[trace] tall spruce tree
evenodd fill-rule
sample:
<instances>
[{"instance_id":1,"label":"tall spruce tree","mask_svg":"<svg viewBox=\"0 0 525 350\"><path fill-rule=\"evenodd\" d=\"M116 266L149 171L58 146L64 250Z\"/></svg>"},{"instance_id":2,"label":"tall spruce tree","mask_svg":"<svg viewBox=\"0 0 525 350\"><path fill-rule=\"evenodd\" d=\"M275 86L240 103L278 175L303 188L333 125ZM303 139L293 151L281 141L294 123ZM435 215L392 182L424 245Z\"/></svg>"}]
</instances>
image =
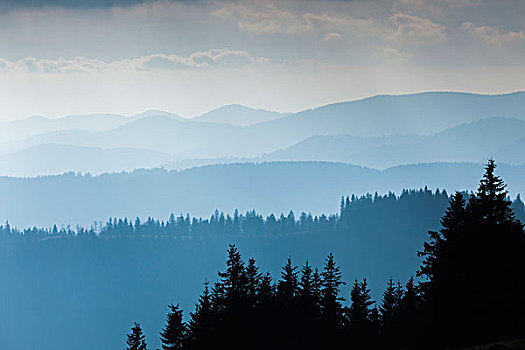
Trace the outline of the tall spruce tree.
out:
<instances>
[{"instance_id":1,"label":"tall spruce tree","mask_svg":"<svg viewBox=\"0 0 525 350\"><path fill-rule=\"evenodd\" d=\"M344 283L341 279L340 267L335 264L334 256L330 252L326 260L323 272L321 274L322 278L321 293L321 299L320 301L323 321L327 323L330 328L340 328L343 323L343 309L341 303L344 299L340 295L340 288Z\"/></svg>"},{"instance_id":2,"label":"tall spruce tree","mask_svg":"<svg viewBox=\"0 0 525 350\"><path fill-rule=\"evenodd\" d=\"M298 276L297 267L292 264L292 259L288 258L286 263L282 270L281 274L281 278L278 282L277 287L277 294L280 301L284 303L290 303L295 297L298 291Z\"/></svg>"},{"instance_id":3,"label":"tall spruce tree","mask_svg":"<svg viewBox=\"0 0 525 350\"><path fill-rule=\"evenodd\" d=\"M248 297L251 303L255 303L259 290L262 276L261 275L256 264L255 259L250 258L247 265L246 270L246 286Z\"/></svg>"},{"instance_id":4,"label":"tall spruce tree","mask_svg":"<svg viewBox=\"0 0 525 350\"><path fill-rule=\"evenodd\" d=\"M258 303L261 304L267 304L272 300L275 295L275 287L273 283L273 279L270 273L268 272L262 276L259 289L258 292Z\"/></svg>"},{"instance_id":5,"label":"tall spruce tree","mask_svg":"<svg viewBox=\"0 0 525 350\"><path fill-rule=\"evenodd\" d=\"M169 305L170 312L167 315L165 328L160 332L162 347L165 350L179 350L183 349L183 343L186 336L186 326L183 320L183 312L178 305Z\"/></svg>"},{"instance_id":6,"label":"tall spruce tree","mask_svg":"<svg viewBox=\"0 0 525 350\"><path fill-rule=\"evenodd\" d=\"M401 305L403 296L403 292L400 282L395 283L391 277L387 284L387 286L383 294L381 303L379 307L379 316L381 335L384 341L390 344L399 344L400 328Z\"/></svg>"},{"instance_id":7,"label":"tall spruce tree","mask_svg":"<svg viewBox=\"0 0 525 350\"><path fill-rule=\"evenodd\" d=\"M312 294L313 284L313 271L311 265L310 266L308 259L305 264L301 269L301 276L299 282L299 289L298 293L301 298L310 298Z\"/></svg>"},{"instance_id":8,"label":"tall spruce tree","mask_svg":"<svg viewBox=\"0 0 525 350\"><path fill-rule=\"evenodd\" d=\"M147 344L145 339L145 335L144 335L140 326L140 324L135 322L133 328L132 326L131 331L132 332L127 335L126 345L127 344L126 350L147 350Z\"/></svg>"},{"instance_id":9,"label":"tall spruce tree","mask_svg":"<svg viewBox=\"0 0 525 350\"><path fill-rule=\"evenodd\" d=\"M403 292L399 282L396 284L391 277L387 284L387 286L383 294L382 300L379 308L381 325L384 330L388 330L388 329L393 327L397 322L399 318L401 306L401 302L403 297Z\"/></svg>"},{"instance_id":10,"label":"tall spruce tree","mask_svg":"<svg viewBox=\"0 0 525 350\"><path fill-rule=\"evenodd\" d=\"M215 309L209 287L209 282L205 280L203 293L199 297L199 299L195 307L195 311L190 314L190 319L187 326L187 341L186 343L189 349L194 349L205 348L213 341L213 332L216 322L218 322L219 318Z\"/></svg>"},{"instance_id":11,"label":"tall spruce tree","mask_svg":"<svg viewBox=\"0 0 525 350\"><path fill-rule=\"evenodd\" d=\"M366 279L361 282L356 279L350 293L351 305L347 311L347 323L350 337L361 347L366 340L370 340L376 336L377 309L371 307L376 303L372 300Z\"/></svg>"},{"instance_id":12,"label":"tall spruce tree","mask_svg":"<svg viewBox=\"0 0 525 350\"><path fill-rule=\"evenodd\" d=\"M525 248L523 226L515 217L503 182L495 173L496 166L492 158L487 164L477 192L466 203L460 194L456 193L452 198L450 204L441 221L442 227L439 232L430 232L430 242L424 243L424 250L419 254L424 258L418 274L427 278L421 285L424 307L430 326L426 331L428 336L441 335L439 339L449 345L455 346L496 339L500 337L517 334L525 329L525 322L513 322L525 311L523 296L525 292L521 278L525 265L522 256Z\"/></svg>"},{"instance_id":13,"label":"tall spruce tree","mask_svg":"<svg viewBox=\"0 0 525 350\"><path fill-rule=\"evenodd\" d=\"M216 290L219 295L217 295L219 303L222 303L222 307L226 308L241 301L247 297L247 277L244 263L238 250L234 245L230 245L228 251L227 268L225 272L219 272L220 281L218 283Z\"/></svg>"}]
</instances>

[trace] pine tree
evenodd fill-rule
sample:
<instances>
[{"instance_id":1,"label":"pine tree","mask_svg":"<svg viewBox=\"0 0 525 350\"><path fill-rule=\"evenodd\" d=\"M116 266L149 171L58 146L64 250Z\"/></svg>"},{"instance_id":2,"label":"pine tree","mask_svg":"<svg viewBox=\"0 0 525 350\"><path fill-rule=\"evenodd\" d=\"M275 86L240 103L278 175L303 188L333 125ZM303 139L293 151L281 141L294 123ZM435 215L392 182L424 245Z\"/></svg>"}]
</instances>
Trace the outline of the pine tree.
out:
<instances>
[{"instance_id":1,"label":"pine tree","mask_svg":"<svg viewBox=\"0 0 525 350\"><path fill-rule=\"evenodd\" d=\"M446 212L441 221L442 227L439 232L430 232L430 242L424 243L424 250L418 254L425 258L417 274L427 278L421 285L425 313L430 325L428 337L435 333L443 335L439 339L452 346L465 345L475 341L489 341L504 335L516 334L525 329L525 322L510 322L525 311L525 303L521 295L525 292L520 276L525 268L525 263L521 257L525 248L523 226L515 217L502 180L494 173L496 166L492 158L487 164L477 192L466 203L459 192L454 195Z\"/></svg>"},{"instance_id":2,"label":"pine tree","mask_svg":"<svg viewBox=\"0 0 525 350\"><path fill-rule=\"evenodd\" d=\"M169 305L170 312L168 313L166 321L166 325L160 334L161 338L162 348L165 350L181 350L183 347L183 342L186 335L186 327L183 321L183 312L178 305Z\"/></svg>"},{"instance_id":3,"label":"pine tree","mask_svg":"<svg viewBox=\"0 0 525 350\"><path fill-rule=\"evenodd\" d=\"M320 310L321 306L320 307L321 301L321 294L322 282L323 284L321 273L320 274L318 268L317 268L313 271L312 278L312 288L311 286L312 293L312 297L315 303L316 309L316 310L319 314Z\"/></svg>"},{"instance_id":4,"label":"pine tree","mask_svg":"<svg viewBox=\"0 0 525 350\"><path fill-rule=\"evenodd\" d=\"M312 297L313 291L313 272L312 268L307 260L305 264L301 270L301 275L298 286L299 286L298 295L303 299L308 299Z\"/></svg>"},{"instance_id":5,"label":"pine tree","mask_svg":"<svg viewBox=\"0 0 525 350\"><path fill-rule=\"evenodd\" d=\"M368 338L375 336L375 324L377 316L377 310L371 307L376 303L371 298L370 291L366 279L361 282L355 281L350 294L351 305L347 312L348 324L351 337L355 338L356 342L361 342Z\"/></svg>"},{"instance_id":6,"label":"pine tree","mask_svg":"<svg viewBox=\"0 0 525 350\"><path fill-rule=\"evenodd\" d=\"M246 285L248 296L251 302L254 303L258 293L260 287L261 279L261 275L256 264L255 259L250 258L247 265L246 270Z\"/></svg>"},{"instance_id":7,"label":"pine tree","mask_svg":"<svg viewBox=\"0 0 525 350\"><path fill-rule=\"evenodd\" d=\"M225 272L219 272L218 274L221 280L216 287L216 291L219 295L217 296L223 307L228 307L246 298L247 294L247 278L244 263L242 260L241 255L235 245L230 245L228 251L227 268Z\"/></svg>"},{"instance_id":8,"label":"pine tree","mask_svg":"<svg viewBox=\"0 0 525 350\"><path fill-rule=\"evenodd\" d=\"M495 171L496 165L493 159L490 158L485 168L485 172L479 186L476 194L469 203L470 209L477 219L482 218L484 225L490 225L507 223L510 224L518 224L511 207L511 203L507 199L508 192L506 190L506 186L501 178L495 175Z\"/></svg>"},{"instance_id":9,"label":"pine tree","mask_svg":"<svg viewBox=\"0 0 525 350\"><path fill-rule=\"evenodd\" d=\"M281 302L288 303L292 301L295 297L297 293L298 289L298 278L297 267L293 266L291 258L288 258L286 265L282 269L281 278L278 282L277 289L277 293L279 298Z\"/></svg>"},{"instance_id":10,"label":"pine tree","mask_svg":"<svg viewBox=\"0 0 525 350\"><path fill-rule=\"evenodd\" d=\"M395 283L391 277L387 284L386 290L384 291L381 303L379 307L379 313L378 318L380 330L384 342L393 345L399 343L400 333L402 330L400 326L401 311L401 307L403 295L403 291L400 282Z\"/></svg>"},{"instance_id":11,"label":"pine tree","mask_svg":"<svg viewBox=\"0 0 525 350\"><path fill-rule=\"evenodd\" d=\"M194 312L190 314L190 319L187 328L187 344L190 349L204 347L203 344L207 344L212 341L213 337L214 323L218 321L219 318L214 308L212 297L209 290L209 283L207 280L204 284L204 290L197 303Z\"/></svg>"},{"instance_id":12,"label":"pine tree","mask_svg":"<svg viewBox=\"0 0 525 350\"><path fill-rule=\"evenodd\" d=\"M400 306L398 334L398 344L402 346L406 346L410 348L417 348L423 336L421 329L421 322L422 316L420 311L421 301L418 289L414 283L414 279L412 276L405 285L403 294L401 300Z\"/></svg>"},{"instance_id":13,"label":"pine tree","mask_svg":"<svg viewBox=\"0 0 525 350\"><path fill-rule=\"evenodd\" d=\"M127 346L126 350L147 350L147 345L145 339L145 337L140 326L140 324L135 322L133 327L131 329L131 333L128 334L126 342Z\"/></svg>"},{"instance_id":14,"label":"pine tree","mask_svg":"<svg viewBox=\"0 0 525 350\"><path fill-rule=\"evenodd\" d=\"M275 288L271 274L267 272L262 276L259 289L258 292L258 303L264 305L268 304L273 298L275 295Z\"/></svg>"},{"instance_id":15,"label":"pine tree","mask_svg":"<svg viewBox=\"0 0 525 350\"><path fill-rule=\"evenodd\" d=\"M344 299L340 297L340 286L344 284L341 280L341 275L340 268L335 263L334 258L332 253L330 253L327 258L325 264L324 269L321 275L322 276L321 297L321 309L324 322L328 323L329 327L336 328L341 327L343 322L342 321L343 311L341 303Z\"/></svg>"},{"instance_id":16,"label":"pine tree","mask_svg":"<svg viewBox=\"0 0 525 350\"><path fill-rule=\"evenodd\" d=\"M383 294L381 304L379 307L381 325L383 329L387 329L392 328L394 324L398 321L400 312L401 302L403 295L400 283L396 284L391 277L387 283L387 287Z\"/></svg>"}]
</instances>

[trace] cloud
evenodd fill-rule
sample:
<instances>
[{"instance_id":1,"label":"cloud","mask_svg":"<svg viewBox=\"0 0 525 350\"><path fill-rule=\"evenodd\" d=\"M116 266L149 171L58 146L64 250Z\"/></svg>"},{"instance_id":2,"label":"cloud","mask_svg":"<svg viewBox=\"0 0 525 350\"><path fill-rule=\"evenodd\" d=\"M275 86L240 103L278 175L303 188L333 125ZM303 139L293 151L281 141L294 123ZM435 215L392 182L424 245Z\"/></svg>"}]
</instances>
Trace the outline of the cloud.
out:
<instances>
[{"instance_id":1,"label":"cloud","mask_svg":"<svg viewBox=\"0 0 525 350\"><path fill-rule=\"evenodd\" d=\"M490 45L498 46L502 46L511 42L518 40L525 40L525 32L522 30L518 32L510 31L503 33L498 29L490 26L476 26L471 22L466 22L462 24L462 29L469 33L474 37L483 41Z\"/></svg>"},{"instance_id":2,"label":"cloud","mask_svg":"<svg viewBox=\"0 0 525 350\"><path fill-rule=\"evenodd\" d=\"M411 45L418 44L431 44L445 41L447 39L446 28L445 26L435 23L430 20L402 13L397 13L389 17L389 29L384 37L387 41L391 41L402 44L407 44Z\"/></svg>"},{"instance_id":3,"label":"cloud","mask_svg":"<svg viewBox=\"0 0 525 350\"><path fill-rule=\"evenodd\" d=\"M319 32L327 34L334 33L340 35L339 31L349 31L367 34L372 31L377 33L375 21L372 19L362 19L342 14L332 13L328 13L316 14L307 12L301 13L297 13L278 7L272 2L263 1L258 3L228 3L214 12L215 16L227 21L235 23L240 30L246 32L253 34L273 34L277 33L291 34L312 33Z\"/></svg>"},{"instance_id":4,"label":"cloud","mask_svg":"<svg viewBox=\"0 0 525 350\"><path fill-rule=\"evenodd\" d=\"M390 47L384 47L376 56L383 58L386 62L398 64L407 62L409 55L408 53L402 52Z\"/></svg>"},{"instance_id":5,"label":"cloud","mask_svg":"<svg viewBox=\"0 0 525 350\"><path fill-rule=\"evenodd\" d=\"M121 7L126 7L138 4L151 3L156 2L156 0L88 0L90 1L82 0L0 0L0 6L7 9L20 8L34 8L55 7L68 8L81 9Z\"/></svg>"},{"instance_id":6,"label":"cloud","mask_svg":"<svg viewBox=\"0 0 525 350\"><path fill-rule=\"evenodd\" d=\"M335 32L331 32L326 34L325 34L323 38L324 41L330 41L339 39L343 36L339 33Z\"/></svg>"},{"instance_id":7,"label":"cloud","mask_svg":"<svg viewBox=\"0 0 525 350\"><path fill-rule=\"evenodd\" d=\"M356 37L377 37L384 41L400 44L431 44L447 40L446 26L437 24L428 19L402 13L396 13L384 19L376 18L358 18L341 12L330 12L318 14L308 12L292 11L277 7L273 2L264 1L259 3L228 3L213 14L218 17L236 24L241 31L259 35L280 33L285 34L320 33L323 40L342 38L343 34L350 34Z\"/></svg>"},{"instance_id":8,"label":"cloud","mask_svg":"<svg viewBox=\"0 0 525 350\"><path fill-rule=\"evenodd\" d=\"M167 70L201 69L222 68L240 68L250 64L263 63L268 62L268 59L261 57L254 57L244 51L239 51L227 49L210 49L210 50L196 52L186 57L173 54L168 55L164 54L155 54L129 59L119 60L108 62L78 56L72 59L59 58L57 59L38 59L31 57L27 57L14 61L7 60L0 57L0 72L4 73L9 72L41 73L45 74L68 73L87 73L111 71L144 71Z\"/></svg>"}]
</instances>

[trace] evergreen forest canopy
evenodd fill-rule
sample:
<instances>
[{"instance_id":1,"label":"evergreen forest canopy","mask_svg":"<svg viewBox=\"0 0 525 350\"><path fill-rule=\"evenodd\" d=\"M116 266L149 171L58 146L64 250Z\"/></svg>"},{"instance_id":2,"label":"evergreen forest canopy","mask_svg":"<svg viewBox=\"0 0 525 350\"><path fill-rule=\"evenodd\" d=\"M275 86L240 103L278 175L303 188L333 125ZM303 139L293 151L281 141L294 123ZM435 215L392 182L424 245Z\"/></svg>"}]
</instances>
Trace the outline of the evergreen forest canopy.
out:
<instances>
[{"instance_id":1,"label":"evergreen forest canopy","mask_svg":"<svg viewBox=\"0 0 525 350\"><path fill-rule=\"evenodd\" d=\"M525 287L521 280L525 263L522 257L525 246L523 224L516 218L502 180L494 174L495 165L493 159L489 161L477 192L470 196L455 192L442 219L440 231L429 231L429 237L418 254L424 259L415 273L418 279L410 278L405 284L389 279L380 302L373 301L366 279L354 281L349 297L341 295L342 275L333 255L329 253L322 270L312 267L307 260L300 269L289 258L276 282L270 274L261 272L253 258L245 262L235 246L230 246L225 270L219 273L216 283L205 282L204 290L186 322L178 305L170 305L165 327L160 334L163 349L248 348L331 348L339 344L348 344L360 348L450 348L479 344L523 335L525 324L521 316L525 310ZM135 323L127 340L128 350L146 349L146 341L139 324ZM346 201L342 201L341 218L347 209Z\"/></svg>"}]
</instances>

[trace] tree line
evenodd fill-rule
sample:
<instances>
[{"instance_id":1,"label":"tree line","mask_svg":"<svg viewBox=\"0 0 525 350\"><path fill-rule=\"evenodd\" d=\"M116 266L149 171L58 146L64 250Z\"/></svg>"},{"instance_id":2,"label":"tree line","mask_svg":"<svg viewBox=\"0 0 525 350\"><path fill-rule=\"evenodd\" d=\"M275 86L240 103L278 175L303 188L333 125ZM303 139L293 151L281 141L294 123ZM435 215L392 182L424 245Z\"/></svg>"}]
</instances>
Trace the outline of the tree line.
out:
<instances>
[{"instance_id":1,"label":"tree line","mask_svg":"<svg viewBox=\"0 0 525 350\"><path fill-rule=\"evenodd\" d=\"M340 213L331 215L313 215L303 212L297 217L292 210L286 215L282 214L278 216L271 214L265 217L254 210L241 214L237 209L232 215L216 210L209 219L192 217L188 214L175 216L172 212L168 220L163 221L149 217L142 222L139 217L134 220L126 218L111 218L105 223L96 223L88 228L80 226L73 228L71 226L46 228L35 227L24 229L13 228L8 222L0 226L0 239L19 238L34 240L50 237L74 237L78 238L115 237L192 237L258 235L263 236L275 236L291 234L301 234L325 232L366 230L371 225L380 225L383 221L396 222L402 226L407 217L411 217L423 229L444 211L450 198L447 192L438 190L433 191L426 188L417 190L405 190L398 196L391 192L385 195L367 194L359 197L354 195L341 198ZM519 194L511 205L519 219L525 222L525 208ZM470 197L473 193L464 193L464 197Z\"/></svg>"},{"instance_id":2,"label":"tree line","mask_svg":"<svg viewBox=\"0 0 525 350\"><path fill-rule=\"evenodd\" d=\"M523 225L517 218L512 204L508 199L503 181L494 174L495 163L490 159L477 191L466 196L458 191L453 195L441 220L441 230L431 231L419 254L423 262L414 277L403 283L389 279L380 301L373 301L366 279L354 281L349 296L341 296L342 274L332 254L328 255L321 270L313 267L306 261L299 269L289 258L282 268L281 275L276 281L269 273L261 273L254 259L243 260L237 248L231 245L227 253L226 269L218 274L215 284L206 283L194 309L186 319L178 305L170 305L165 326L159 334L163 349L248 348L303 348L308 349L331 348L342 345L355 348L390 349L457 348L523 335L525 331L525 286L523 282L525 243ZM147 343L139 323L135 323L126 341L128 350L146 350ZM344 198L341 212L348 210Z\"/></svg>"}]
</instances>

